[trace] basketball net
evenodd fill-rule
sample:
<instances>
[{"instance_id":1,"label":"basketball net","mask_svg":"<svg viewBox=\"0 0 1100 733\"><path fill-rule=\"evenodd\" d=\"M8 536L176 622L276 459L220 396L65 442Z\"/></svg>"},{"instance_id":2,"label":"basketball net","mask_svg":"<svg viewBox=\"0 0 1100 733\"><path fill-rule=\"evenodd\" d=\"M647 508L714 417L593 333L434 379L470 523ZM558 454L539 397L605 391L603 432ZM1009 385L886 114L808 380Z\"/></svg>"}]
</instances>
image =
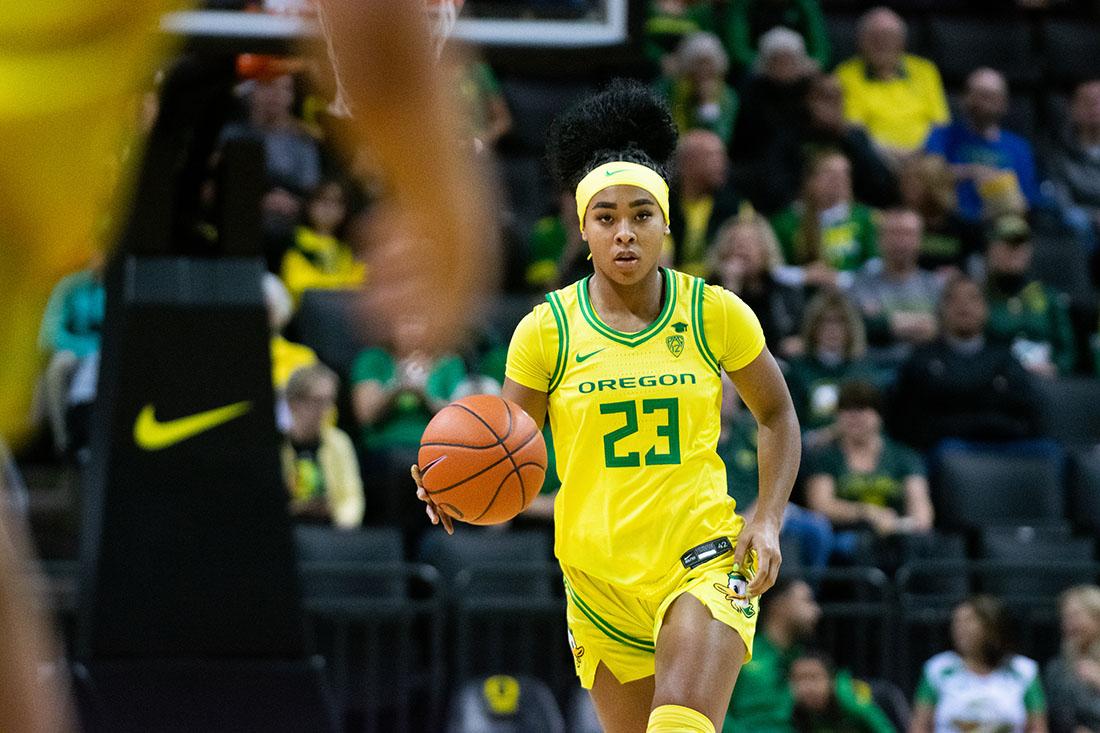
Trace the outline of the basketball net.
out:
<instances>
[{"instance_id":1,"label":"basketball net","mask_svg":"<svg viewBox=\"0 0 1100 733\"><path fill-rule=\"evenodd\" d=\"M424 0L424 8L433 42L436 59L441 55L444 43L454 30L463 0ZM314 5L320 30L325 39L328 56L335 77L336 96L329 108L329 112L335 116L347 118L352 115L332 43L330 30L324 10L324 3L315 1Z\"/></svg>"}]
</instances>

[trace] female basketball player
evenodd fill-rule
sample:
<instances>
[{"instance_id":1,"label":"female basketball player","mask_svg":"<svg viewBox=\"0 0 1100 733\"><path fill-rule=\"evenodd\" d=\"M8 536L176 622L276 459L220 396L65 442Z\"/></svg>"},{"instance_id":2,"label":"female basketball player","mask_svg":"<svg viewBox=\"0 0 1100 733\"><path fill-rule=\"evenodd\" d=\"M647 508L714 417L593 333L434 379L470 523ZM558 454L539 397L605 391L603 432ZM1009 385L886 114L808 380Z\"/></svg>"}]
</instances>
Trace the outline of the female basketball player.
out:
<instances>
[{"instance_id":1,"label":"female basketball player","mask_svg":"<svg viewBox=\"0 0 1100 733\"><path fill-rule=\"evenodd\" d=\"M602 724L608 732L713 731L720 728L740 666L750 657L760 595L773 584L780 564L779 527L800 458L799 431L791 399L755 316L734 294L657 265L668 226L667 162L677 141L669 111L642 86L620 81L561 116L551 130L549 149L553 171L575 192L583 236L591 251L594 274L551 294L518 325L509 350L504 395L521 406L541 425L549 411L562 486L555 503L556 553L563 568L568 600L567 619L579 678L591 694ZM716 453L722 370L727 372L759 424L760 497L751 523L746 526L726 494L724 466ZM433 522L451 523L429 502L428 513Z\"/></svg>"}]
</instances>

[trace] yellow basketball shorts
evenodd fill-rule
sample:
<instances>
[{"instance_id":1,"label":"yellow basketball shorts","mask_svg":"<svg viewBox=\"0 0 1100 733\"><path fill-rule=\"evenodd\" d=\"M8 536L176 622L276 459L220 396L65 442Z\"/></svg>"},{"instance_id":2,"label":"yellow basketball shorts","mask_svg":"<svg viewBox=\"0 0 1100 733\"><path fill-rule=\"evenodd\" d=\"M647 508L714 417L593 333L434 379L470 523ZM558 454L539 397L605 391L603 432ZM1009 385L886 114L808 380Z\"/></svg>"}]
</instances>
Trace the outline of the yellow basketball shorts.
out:
<instances>
[{"instance_id":1,"label":"yellow basketball shorts","mask_svg":"<svg viewBox=\"0 0 1100 733\"><path fill-rule=\"evenodd\" d=\"M583 687L591 689L599 662L603 662L621 684L653 675L655 646L666 611L681 594L690 593L708 609L714 618L731 627L739 634L746 647L745 663L750 660L759 608L758 598L744 596L745 579L733 572L733 553L729 552L693 569L681 568L669 584L670 591L653 598L644 598L632 595L625 589L595 578L573 567L562 565L566 588L568 635L577 674ZM742 565L744 578L751 578L755 569L755 554Z\"/></svg>"}]
</instances>

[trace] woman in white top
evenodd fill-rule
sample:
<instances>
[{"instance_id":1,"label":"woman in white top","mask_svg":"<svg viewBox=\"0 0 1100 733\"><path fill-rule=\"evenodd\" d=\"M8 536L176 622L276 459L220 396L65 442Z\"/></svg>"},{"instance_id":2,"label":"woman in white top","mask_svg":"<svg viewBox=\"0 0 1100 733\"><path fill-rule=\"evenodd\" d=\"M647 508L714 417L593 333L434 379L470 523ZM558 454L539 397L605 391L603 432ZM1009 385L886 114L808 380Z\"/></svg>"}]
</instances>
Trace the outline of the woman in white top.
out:
<instances>
[{"instance_id":1,"label":"woman in white top","mask_svg":"<svg viewBox=\"0 0 1100 733\"><path fill-rule=\"evenodd\" d=\"M1047 733L1046 705L1039 679L1039 668L1034 660L1010 653L1007 646L1007 622L1002 604L991 596L974 596L954 608L951 621L951 634L955 650L936 655L926 662L916 696L909 733Z\"/></svg>"}]
</instances>

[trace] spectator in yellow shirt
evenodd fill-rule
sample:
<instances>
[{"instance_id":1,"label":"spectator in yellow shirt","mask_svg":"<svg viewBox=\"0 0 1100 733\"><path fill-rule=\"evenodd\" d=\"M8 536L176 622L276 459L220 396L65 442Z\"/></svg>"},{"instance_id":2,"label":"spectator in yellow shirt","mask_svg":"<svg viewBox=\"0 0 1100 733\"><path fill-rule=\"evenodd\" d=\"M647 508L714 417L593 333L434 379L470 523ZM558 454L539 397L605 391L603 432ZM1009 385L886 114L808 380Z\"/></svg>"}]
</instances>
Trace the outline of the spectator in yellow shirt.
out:
<instances>
[{"instance_id":1,"label":"spectator in yellow shirt","mask_svg":"<svg viewBox=\"0 0 1100 733\"><path fill-rule=\"evenodd\" d=\"M330 424L329 417L335 408L340 379L327 367L319 363L296 370L290 377L286 389L291 421L282 450L284 476L290 496L290 510L296 521L329 524L341 529L354 529L362 523L365 503L363 487L353 443L347 434Z\"/></svg>"},{"instance_id":2,"label":"spectator in yellow shirt","mask_svg":"<svg viewBox=\"0 0 1100 733\"><path fill-rule=\"evenodd\" d=\"M909 153L923 145L932 127L949 122L949 111L939 71L931 60L905 53L907 28L901 17L890 9L876 8L867 12L860 21L858 32L859 55L844 61L835 70L844 92L846 117L852 122L865 127L873 140L888 151L897 154Z\"/></svg>"},{"instance_id":3,"label":"spectator in yellow shirt","mask_svg":"<svg viewBox=\"0 0 1100 733\"><path fill-rule=\"evenodd\" d=\"M365 277L365 266L355 256L351 248L338 238L347 218L346 192L341 182L331 179L322 182L310 195L306 207L306 223L295 230L294 244L284 256L281 269L282 278L296 306L307 289L355 289L362 283Z\"/></svg>"}]
</instances>

